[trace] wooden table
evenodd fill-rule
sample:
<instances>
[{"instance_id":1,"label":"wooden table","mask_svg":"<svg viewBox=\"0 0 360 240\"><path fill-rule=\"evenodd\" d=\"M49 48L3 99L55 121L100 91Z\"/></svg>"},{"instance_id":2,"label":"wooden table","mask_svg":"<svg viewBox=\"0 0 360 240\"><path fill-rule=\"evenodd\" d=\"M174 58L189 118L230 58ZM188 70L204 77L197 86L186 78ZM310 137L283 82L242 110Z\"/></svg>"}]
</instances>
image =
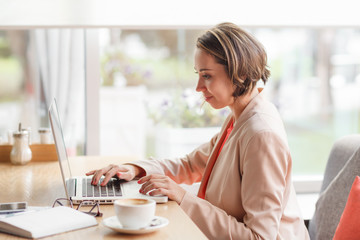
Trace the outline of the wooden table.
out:
<instances>
[{"instance_id":1,"label":"wooden table","mask_svg":"<svg viewBox=\"0 0 360 240\"><path fill-rule=\"evenodd\" d=\"M0 162L0 202L7 202L24 201L28 202L28 206L51 206L56 198L65 196L59 165L57 161L51 161L47 162L31 162L23 166L15 166L8 162ZM43 239L144 239L207 239L203 234L191 220L173 200L163 204L157 204L156 211L156 215L169 218L169 225L152 233L141 235L128 235L117 233L101 224L102 220L115 215L113 205L101 205L101 209L103 217L97 217L98 226L87 228L53 236ZM86 171L103 167L111 163L119 163L133 160L128 158L110 157L75 157L70 159L70 163L73 175L83 175ZM10 235L0 233L0 239L23 239Z\"/></svg>"}]
</instances>

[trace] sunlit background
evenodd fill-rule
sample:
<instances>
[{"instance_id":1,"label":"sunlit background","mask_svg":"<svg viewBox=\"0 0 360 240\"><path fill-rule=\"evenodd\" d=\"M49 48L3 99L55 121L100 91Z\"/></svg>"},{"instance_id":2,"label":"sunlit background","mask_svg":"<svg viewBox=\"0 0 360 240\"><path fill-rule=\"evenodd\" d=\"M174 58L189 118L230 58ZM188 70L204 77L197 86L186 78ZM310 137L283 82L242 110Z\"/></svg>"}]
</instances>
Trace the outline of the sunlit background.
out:
<instances>
[{"instance_id":1,"label":"sunlit background","mask_svg":"<svg viewBox=\"0 0 360 240\"><path fill-rule=\"evenodd\" d=\"M100 155L115 155L134 156L138 158L182 156L209 139L217 132L229 110L223 109L215 111L203 102L200 94L195 92L197 76L194 72L193 56L196 39L207 27L183 26L178 27L142 28L138 26L133 28L105 27L98 28L98 48L90 49L100 55L99 101L100 111L99 131ZM360 27L330 26L259 26L247 24L244 28L258 38L267 51L271 77L265 88L267 97L278 109L285 124L293 160L294 175L319 175L323 173L330 149L335 140L345 135L360 132ZM0 29L0 143L5 144L10 130L16 130L19 122L32 129L32 142L38 142L37 128L49 126L47 110L53 97L57 97L68 152L70 156L87 154L86 129L86 95L85 32L83 28L53 28L33 29Z\"/></svg>"}]
</instances>

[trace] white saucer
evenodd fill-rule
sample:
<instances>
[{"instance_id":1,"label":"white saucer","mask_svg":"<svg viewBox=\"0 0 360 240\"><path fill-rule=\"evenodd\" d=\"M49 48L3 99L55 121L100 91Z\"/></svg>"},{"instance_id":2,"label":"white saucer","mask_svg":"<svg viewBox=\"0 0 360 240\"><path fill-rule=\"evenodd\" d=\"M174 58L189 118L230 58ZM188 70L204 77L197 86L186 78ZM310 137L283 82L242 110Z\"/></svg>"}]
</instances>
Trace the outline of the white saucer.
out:
<instances>
[{"instance_id":1,"label":"white saucer","mask_svg":"<svg viewBox=\"0 0 360 240\"><path fill-rule=\"evenodd\" d=\"M124 228L123 227L118 220L116 216L115 216L104 219L103 222L102 220L103 225L117 232L129 234L140 234L149 233L161 228L167 226L169 222L168 219L164 218L165 217L155 216L154 218L149 225L143 228L138 229L134 229Z\"/></svg>"}]
</instances>

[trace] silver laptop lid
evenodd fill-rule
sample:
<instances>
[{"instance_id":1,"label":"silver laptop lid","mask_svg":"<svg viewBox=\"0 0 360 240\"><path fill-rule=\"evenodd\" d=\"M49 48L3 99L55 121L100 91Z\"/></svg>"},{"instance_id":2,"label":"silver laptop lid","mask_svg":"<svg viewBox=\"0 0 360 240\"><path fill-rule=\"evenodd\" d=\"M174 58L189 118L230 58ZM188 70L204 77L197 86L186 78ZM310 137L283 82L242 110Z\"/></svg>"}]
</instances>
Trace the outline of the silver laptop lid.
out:
<instances>
[{"instance_id":1,"label":"silver laptop lid","mask_svg":"<svg viewBox=\"0 0 360 240\"><path fill-rule=\"evenodd\" d=\"M64 140L61 124L57 106L56 100L55 97L51 104L48 112L52 130L54 140L56 147L58 159L60 167L67 198L70 199L70 196L69 191L66 184L66 180L71 178L72 176L69 163Z\"/></svg>"}]
</instances>

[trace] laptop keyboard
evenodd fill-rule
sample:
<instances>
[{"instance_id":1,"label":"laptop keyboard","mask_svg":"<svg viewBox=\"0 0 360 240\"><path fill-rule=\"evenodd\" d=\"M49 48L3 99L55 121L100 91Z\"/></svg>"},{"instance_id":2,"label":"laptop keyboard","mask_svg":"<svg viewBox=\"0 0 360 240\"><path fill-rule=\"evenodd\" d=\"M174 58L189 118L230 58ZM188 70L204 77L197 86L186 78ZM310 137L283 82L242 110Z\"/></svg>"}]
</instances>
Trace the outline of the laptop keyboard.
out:
<instances>
[{"instance_id":1,"label":"laptop keyboard","mask_svg":"<svg viewBox=\"0 0 360 240\"><path fill-rule=\"evenodd\" d=\"M91 184L92 179L90 178L82 179L82 183L83 187L82 188L82 196L85 197L107 197L122 196L122 194L120 185L122 181L117 179L110 179L106 186L100 186L99 184L95 186Z\"/></svg>"}]
</instances>

